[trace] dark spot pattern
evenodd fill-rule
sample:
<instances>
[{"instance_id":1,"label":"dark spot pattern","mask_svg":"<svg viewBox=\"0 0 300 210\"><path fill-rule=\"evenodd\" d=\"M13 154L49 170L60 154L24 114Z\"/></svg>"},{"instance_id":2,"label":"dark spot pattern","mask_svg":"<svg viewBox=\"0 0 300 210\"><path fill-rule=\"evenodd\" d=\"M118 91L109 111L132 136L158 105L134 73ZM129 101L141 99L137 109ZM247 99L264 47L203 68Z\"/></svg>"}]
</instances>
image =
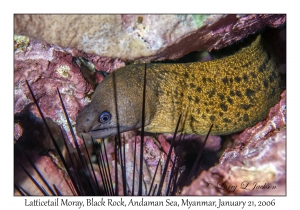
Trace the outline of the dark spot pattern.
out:
<instances>
[{"instance_id":1,"label":"dark spot pattern","mask_svg":"<svg viewBox=\"0 0 300 210\"><path fill-rule=\"evenodd\" d=\"M272 91L268 97L269 99L275 96L275 89L273 87Z\"/></svg>"},{"instance_id":2,"label":"dark spot pattern","mask_svg":"<svg viewBox=\"0 0 300 210\"><path fill-rule=\"evenodd\" d=\"M244 122L248 122L249 121L249 117L248 114L244 114L243 119Z\"/></svg>"},{"instance_id":3,"label":"dark spot pattern","mask_svg":"<svg viewBox=\"0 0 300 210\"><path fill-rule=\"evenodd\" d=\"M245 74L243 74L243 80L246 82L248 82L248 76Z\"/></svg>"},{"instance_id":4,"label":"dark spot pattern","mask_svg":"<svg viewBox=\"0 0 300 210\"><path fill-rule=\"evenodd\" d=\"M223 115L223 113L221 112L219 112L219 116L222 117Z\"/></svg>"},{"instance_id":5,"label":"dark spot pattern","mask_svg":"<svg viewBox=\"0 0 300 210\"><path fill-rule=\"evenodd\" d=\"M223 122L228 123L229 123L231 122L232 121L227 118L223 118Z\"/></svg>"},{"instance_id":6,"label":"dark spot pattern","mask_svg":"<svg viewBox=\"0 0 300 210\"><path fill-rule=\"evenodd\" d=\"M224 77L226 78L222 78L222 81L225 85L228 84L228 78Z\"/></svg>"},{"instance_id":7,"label":"dark spot pattern","mask_svg":"<svg viewBox=\"0 0 300 210\"><path fill-rule=\"evenodd\" d=\"M188 100L191 101L192 101L192 97L190 96L188 96Z\"/></svg>"},{"instance_id":8,"label":"dark spot pattern","mask_svg":"<svg viewBox=\"0 0 300 210\"><path fill-rule=\"evenodd\" d=\"M203 83L206 83L206 78L204 76L202 79Z\"/></svg>"},{"instance_id":9,"label":"dark spot pattern","mask_svg":"<svg viewBox=\"0 0 300 210\"><path fill-rule=\"evenodd\" d=\"M237 76L233 79L238 83L240 83L241 79L241 78Z\"/></svg>"},{"instance_id":10,"label":"dark spot pattern","mask_svg":"<svg viewBox=\"0 0 300 210\"><path fill-rule=\"evenodd\" d=\"M198 86L196 89L197 92L201 92L201 88Z\"/></svg>"},{"instance_id":11,"label":"dark spot pattern","mask_svg":"<svg viewBox=\"0 0 300 210\"><path fill-rule=\"evenodd\" d=\"M241 104L240 107L241 108L245 110L247 110L253 106L254 105L248 104Z\"/></svg>"},{"instance_id":12,"label":"dark spot pattern","mask_svg":"<svg viewBox=\"0 0 300 210\"><path fill-rule=\"evenodd\" d=\"M231 96L235 96L235 94L233 90L230 90L230 94Z\"/></svg>"},{"instance_id":13,"label":"dark spot pattern","mask_svg":"<svg viewBox=\"0 0 300 210\"><path fill-rule=\"evenodd\" d=\"M208 97L210 98L214 96L212 95L214 95L216 91L215 88L214 89L208 92Z\"/></svg>"},{"instance_id":14,"label":"dark spot pattern","mask_svg":"<svg viewBox=\"0 0 300 210\"><path fill-rule=\"evenodd\" d=\"M190 87L193 88L195 88L195 84L194 83L190 83Z\"/></svg>"},{"instance_id":15,"label":"dark spot pattern","mask_svg":"<svg viewBox=\"0 0 300 210\"><path fill-rule=\"evenodd\" d=\"M197 109L197 113L199 116L200 112L200 109L198 107Z\"/></svg>"},{"instance_id":16,"label":"dark spot pattern","mask_svg":"<svg viewBox=\"0 0 300 210\"><path fill-rule=\"evenodd\" d=\"M271 75L272 75L273 78L276 78L278 74L278 71L272 71Z\"/></svg>"},{"instance_id":17,"label":"dark spot pattern","mask_svg":"<svg viewBox=\"0 0 300 210\"><path fill-rule=\"evenodd\" d=\"M227 97L227 101L231 104L233 104L233 100L228 96Z\"/></svg>"},{"instance_id":18,"label":"dark spot pattern","mask_svg":"<svg viewBox=\"0 0 300 210\"><path fill-rule=\"evenodd\" d=\"M220 100L224 100L225 98L225 96L223 94L219 93L217 94L220 99Z\"/></svg>"},{"instance_id":19,"label":"dark spot pattern","mask_svg":"<svg viewBox=\"0 0 300 210\"><path fill-rule=\"evenodd\" d=\"M203 113L202 115L202 118L205 119L206 119L206 117Z\"/></svg>"},{"instance_id":20,"label":"dark spot pattern","mask_svg":"<svg viewBox=\"0 0 300 210\"><path fill-rule=\"evenodd\" d=\"M240 67L244 68L248 68L249 64L247 63L244 64Z\"/></svg>"},{"instance_id":21,"label":"dark spot pattern","mask_svg":"<svg viewBox=\"0 0 300 210\"><path fill-rule=\"evenodd\" d=\"M269 81L265 80L263 82L264 87L267 89L268 87L268 82Z\"/></svg>"},{"instance_id":22,"label":"dark spot pattern","mask_svg":"<svg viewBox=\"0 0 300 210\"><path fill-rule=\"evenodd\" d=\"M245 94L247 97L248 98L251 100L254 95L255 95L255 91L254 91L251 89L247 88L245 92Z\"/></svg>"},{"instance_id":23,"label":"dark spot pattern","mask_svg":"<svg viewBox=\"0 0 300 210\"><path fill-rule=\"evenodd\" d=\"M209 113L209 109L207 107L206 109L206 113Z\"/></svg>"},{"instance_id":24,"label":"dark spot pattern","mask_svg":"<svg viewBox=\"0 0 300 210\"><path fill-rule=\"evenodd\" d=\"M267 51L267 56L265 60L264 60L262 64L259 68L258 70L261 72L262 72L266 69L266 65L268 64L270 60L270 56L268 52Z\"/></svg>"},{"instance_id":25,"label":"dark spot pattern","mask_svg":"<svg viewBox=\"0 0 300 210\"><path fill-rule=\"evenodd\" d=\"M263 72L264 71L266 66L264 65L266 65L264 61L260 67L259 67L258 71Z\"/></svg>"},{"instance_id":26,"label":"dark spot pattern","mask_svg":"<svg viewBox=\"0 0 300 210\"><path fill-rule=\"evenodd\" d=\"M189 74L186 72L185 71L184 76L185 78L189 78Z\"/></svg>"},{"instance_id":27,"label":"dark spot pattern","mask_svg":"<svg viewBox=\"0 0 300 210\"><path fill-rule=\"evenodd\" d=\"M213 106L211 105L215 104L211 101L209 103L209 105Z\"/></svg>"},{"instance_id":28,"label":"dark spot pattern","mask_svg":"<svg viewBox=\"0 0 300 210\"><path fill-rule=\"evenodd\" d=\"M200 100L198 96L196 96L194 101L196 102L194 103L199 103Z\"/></svg>"},{"instance_id":29,"label":"dark spot pattern","mask_svg":"<svg viewBox=\"0 0 300 210\"><path fill-rule=\"evenodd\" d=\"M204 105L207 106L208 105L207 102L204 102Z\"/></svg>"},{"instance_id":30,"label":"dark spot pattern","mask_svg":"<svg viewBox=\"0 0 300 210\"><path fill-rule=\"evenodd\" d=\"M252 72L250 72L250 76L254 78L256 78L256 74Z\"/></svg>"},{"instance_id":31,"label":"dark spot pattern","mask_svg":"<svg viewBox=\"0 0 300 210\"><path fill-rule=\"evenodd\" d=\"M229 80L230 83L233 83L233 79L231 77Z\"/></svg>"},{"instance_id":32,"label":"dark spot pattern","mask_svg":"<svg viewBox=\"0 0 300 210\"><path fill-rule=\"evenodd\" d=\"M241 92L237 90L236 93L236 94L238 97L242 97L242 96Z\"/></svg>"},{"instance_id":33,"label":"dark spot pattern","mask_svg":"<svg viewBox=\"0 0 300 210\"><path fill-rule=\"evenodd\" d=\"M190 118L191 120L192 121L198 122L198 120L193 117Z\"/></svg>"},{"instance_id":34,"label":"dark spot pattern","mask_svg":"<svg viewBox=\"0 0 300 210\"><path fill-rule=\"evenodd\" d=\"M269 77L269 82L272 83L274 82L274 79L272 75L269 75L268 79Z\"/></svg>"},{"instance_id":35,"label":"dark spot pattern","mask_svg":"<svg viewBox=\"0 0 300 210\"><path fill-rule=\"evenodd\" d=\"M220 106L221 109L226 112L228 110L228 106L224 103L221 103Z\"/></svg>"},{"instance_id":36,"label":"dark spot pattern","mask_svg":"<svg viewBox=\"0 0 300 210\"><path fill-rule=\"evenodd\" d=\"M210 118L211 121L215 121L215 116L211 115Z\"/></svg>"}]
</instances>

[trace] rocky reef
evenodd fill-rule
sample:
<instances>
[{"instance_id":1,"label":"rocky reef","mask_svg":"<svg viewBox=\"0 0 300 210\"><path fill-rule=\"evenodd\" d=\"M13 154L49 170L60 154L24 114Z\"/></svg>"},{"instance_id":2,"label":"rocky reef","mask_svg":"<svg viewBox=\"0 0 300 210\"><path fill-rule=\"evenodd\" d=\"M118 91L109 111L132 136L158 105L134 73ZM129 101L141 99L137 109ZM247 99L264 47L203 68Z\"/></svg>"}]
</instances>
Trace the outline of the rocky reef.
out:
<instances>
[{"instance_id":1,"label":"rocky reef","mask_svg":"<svg viewBox=\"0 0 300 210\"><path fill-rule=\"evenodd\" d=\"M200 14L198 15L15 15L15 34L25 35L31 37L41 39L48 43L57 45L66 48L75 48L86 52L108 57L129 60L155 61L156 60L177 59L190 52L196 51L207 50L220 49L244 38L266 27L271 27L275 28L285 23L286 15L206 15Z\"/></svg>"},{"instance_id":2,"label":"rocky reef","mask_svg":"<svg viewBox=\"0 0 300 210\"><path fill-rule=\"evenodd\" d=\"M15 15L14 60L14 99L15 129L14 135L15 143L19 142L28 151L33 161L44 173L51 182L57 182L56 186L61 189L68 189L63 170L53 157L39 156L41 152L53 148L47 135L41 135L44 131L40 117L26 84L27 79L48 122L53 123L52 130L58 137L61 133L58 126L62 127L71 144L75 147L57 93L59 88L73 127L78 113L89 103L96 84L102 81L106 74L124 66L128 62L147 62L179 59L190 52L206 50L210 51L220 49L239 41L254 33L265 31L265 35L270 38L270 45L275 46L274 50L278 58L278 64L283 77L283 90L285 89L285 26L286 15L266 15ZM209 160L203 162L201 174L187 186L178 184L180 188L176 193L183 195L286 195L286 110L285 91L283 91L280 102L270 110L268 118L247 129L241 133L227 136L211 136L205 144L206 154ZM172 136L161 135L157 136L147 136L145 142L147 149L145 153L145 163L148 167L144 182L148 188L156 166L159 161L163 162L166 158ZM195 154L205 138L197 136L185 136L186 145L183 150L175 149L172 155L172 159L181 152L182 160L187 160ZM134 141L138 139L137 147L139 148L140 133L125 133L122 138L128 154L132 154ZM15 173L15 182L30 190L30 194L40 194L30 180ZM36 147L25 147L29 133L43 142ZM188 171L187 161L181 161L182 172L180 180L186 179L184 172ZM82 57L92 72L88 72L90 80L83 70L83 62L78 62ZM112 168L115 163L113 156L114 152L111 146L109 157ZM127 162L133 161L133 155L127 155ZM72 194L70 190L61 192L67 196ZM35 126L26 125L25 121L36 123ZM16 163L14 171L21 171L20 167ZM78 138L79 145L83 144L82 139ZM132 165L128 165L129 171L132 170ZM167 171L170 176L171 165ZM101 180L97 171L97 179ZM128 183L134 181L128 178ZM162 167L158 173L162 174ZM29 163L23 163L28 167Z\"/></svg>"},{"instance_id":3,"label":"rocky reef","mask_svg":"<svg viewBox=\"0 0 300 210\"><path fill-rule=\"evenodd\" d=\"M33 91L45 116L50 118L59 125L63 125L66 130L69 130L64 116L62 111L57 93L58 88L62 94L63 99L68 111L69 116L72 122L75 123L76 117L81 109L89 102L90 98L89 94L93 92L93 88L91 84L86 81L78 65L73 61L73 57L84 57L92 62L95 68L103 71L110 72L125 65L124 61L118 59L114 59L86 53L75 49L68 51L56 46L47 44L47 43L33 39L27 39L17 36L15 43L14 68L14 112L19 113L29 104L33 102L26 84L26 80L30 83ZM100 73L95 71L93 75L96 81L100 81L104 78ZM27 48L20 47L20 42L24 43L23 39L27 41ZM32 112L38 116L37 109L33 107Z\"/></svg>"}]
</instances>

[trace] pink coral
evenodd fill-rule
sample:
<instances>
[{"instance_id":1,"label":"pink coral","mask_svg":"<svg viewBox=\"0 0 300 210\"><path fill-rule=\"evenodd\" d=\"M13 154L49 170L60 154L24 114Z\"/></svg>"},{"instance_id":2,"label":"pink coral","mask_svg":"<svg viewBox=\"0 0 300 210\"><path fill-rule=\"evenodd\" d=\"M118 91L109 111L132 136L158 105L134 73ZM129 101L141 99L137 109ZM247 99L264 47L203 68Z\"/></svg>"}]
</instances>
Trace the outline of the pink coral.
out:
<instances>
[{"instance_id":1,"label":"pink coral","mask_svg":"<svg viewBox=\"0 0 300 210\"><path fill-rule=\"evenodd\" d=\"M25 79L29 82L41 108L45 117L49 117L55 122L61 125L63 125L66 130L69 130L66 121L57 92L57 87L62 95L63 100L71 120L74 123L79 112L89 101L89 99L86 94L93 91L92 87L84 78L78 66L72 63L72 54L64 50L57 46L47 44L43 42L31 39L29 45L25 51L16 51L14 58L15 107L15 113L22 111L27 104L33 102L28 89L25 83ZM87 56L90 60L95 62L94 65L104 71L111 71L125 63L117 59L104 58L96 55L89 55ZM77 50L73 50L76 55L86 54ZM35 112L38 117L40 115ZM69 132L69 137L71 137Z\"/></svg>"}]
</instances>

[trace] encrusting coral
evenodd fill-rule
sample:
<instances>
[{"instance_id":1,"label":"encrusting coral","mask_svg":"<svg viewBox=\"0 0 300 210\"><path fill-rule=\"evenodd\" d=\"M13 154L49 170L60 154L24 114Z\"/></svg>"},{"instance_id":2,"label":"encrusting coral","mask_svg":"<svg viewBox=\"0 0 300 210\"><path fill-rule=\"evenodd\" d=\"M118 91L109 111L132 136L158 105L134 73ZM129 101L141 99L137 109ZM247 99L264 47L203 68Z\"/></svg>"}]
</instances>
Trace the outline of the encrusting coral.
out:
<instances>
[{"instance_id":1,"label":"encrusting coral","mask_svg":"<svg viewBox=\"0 0 300 210\"><path fill-rule=\"evenodd\" d=\"M72 47L86 52L114 58L119 58L127 60L140 60L151 61L156 60L177 59L190 52L204 50L220 49L246 37L260 30L265 27L277 27L285 23L286 15L206 15L201 14L197 15L15 15L15 34L27 35L27 36L44 40L48 43L57 45L63 47Z\"/></svg>"}]
</instances>

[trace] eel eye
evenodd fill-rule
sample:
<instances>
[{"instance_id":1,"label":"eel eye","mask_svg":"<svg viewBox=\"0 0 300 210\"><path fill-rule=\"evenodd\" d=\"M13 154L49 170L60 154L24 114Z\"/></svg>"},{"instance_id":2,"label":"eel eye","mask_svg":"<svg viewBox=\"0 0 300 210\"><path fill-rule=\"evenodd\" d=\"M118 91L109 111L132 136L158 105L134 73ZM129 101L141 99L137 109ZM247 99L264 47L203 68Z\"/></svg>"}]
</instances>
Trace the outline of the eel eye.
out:
<instances>
[{"instance_id":1,"label":"eel eye","mask_svg":"<svg viewBox=\"0 0 300 210\"><path fill-rule=\"evenodd\" d=\"M99 122L102 123L108 123L106 122L110 121L111 117L111 114L109 112L105 111L101 113L99 118Z\"/></svg>"}]
</instances>

